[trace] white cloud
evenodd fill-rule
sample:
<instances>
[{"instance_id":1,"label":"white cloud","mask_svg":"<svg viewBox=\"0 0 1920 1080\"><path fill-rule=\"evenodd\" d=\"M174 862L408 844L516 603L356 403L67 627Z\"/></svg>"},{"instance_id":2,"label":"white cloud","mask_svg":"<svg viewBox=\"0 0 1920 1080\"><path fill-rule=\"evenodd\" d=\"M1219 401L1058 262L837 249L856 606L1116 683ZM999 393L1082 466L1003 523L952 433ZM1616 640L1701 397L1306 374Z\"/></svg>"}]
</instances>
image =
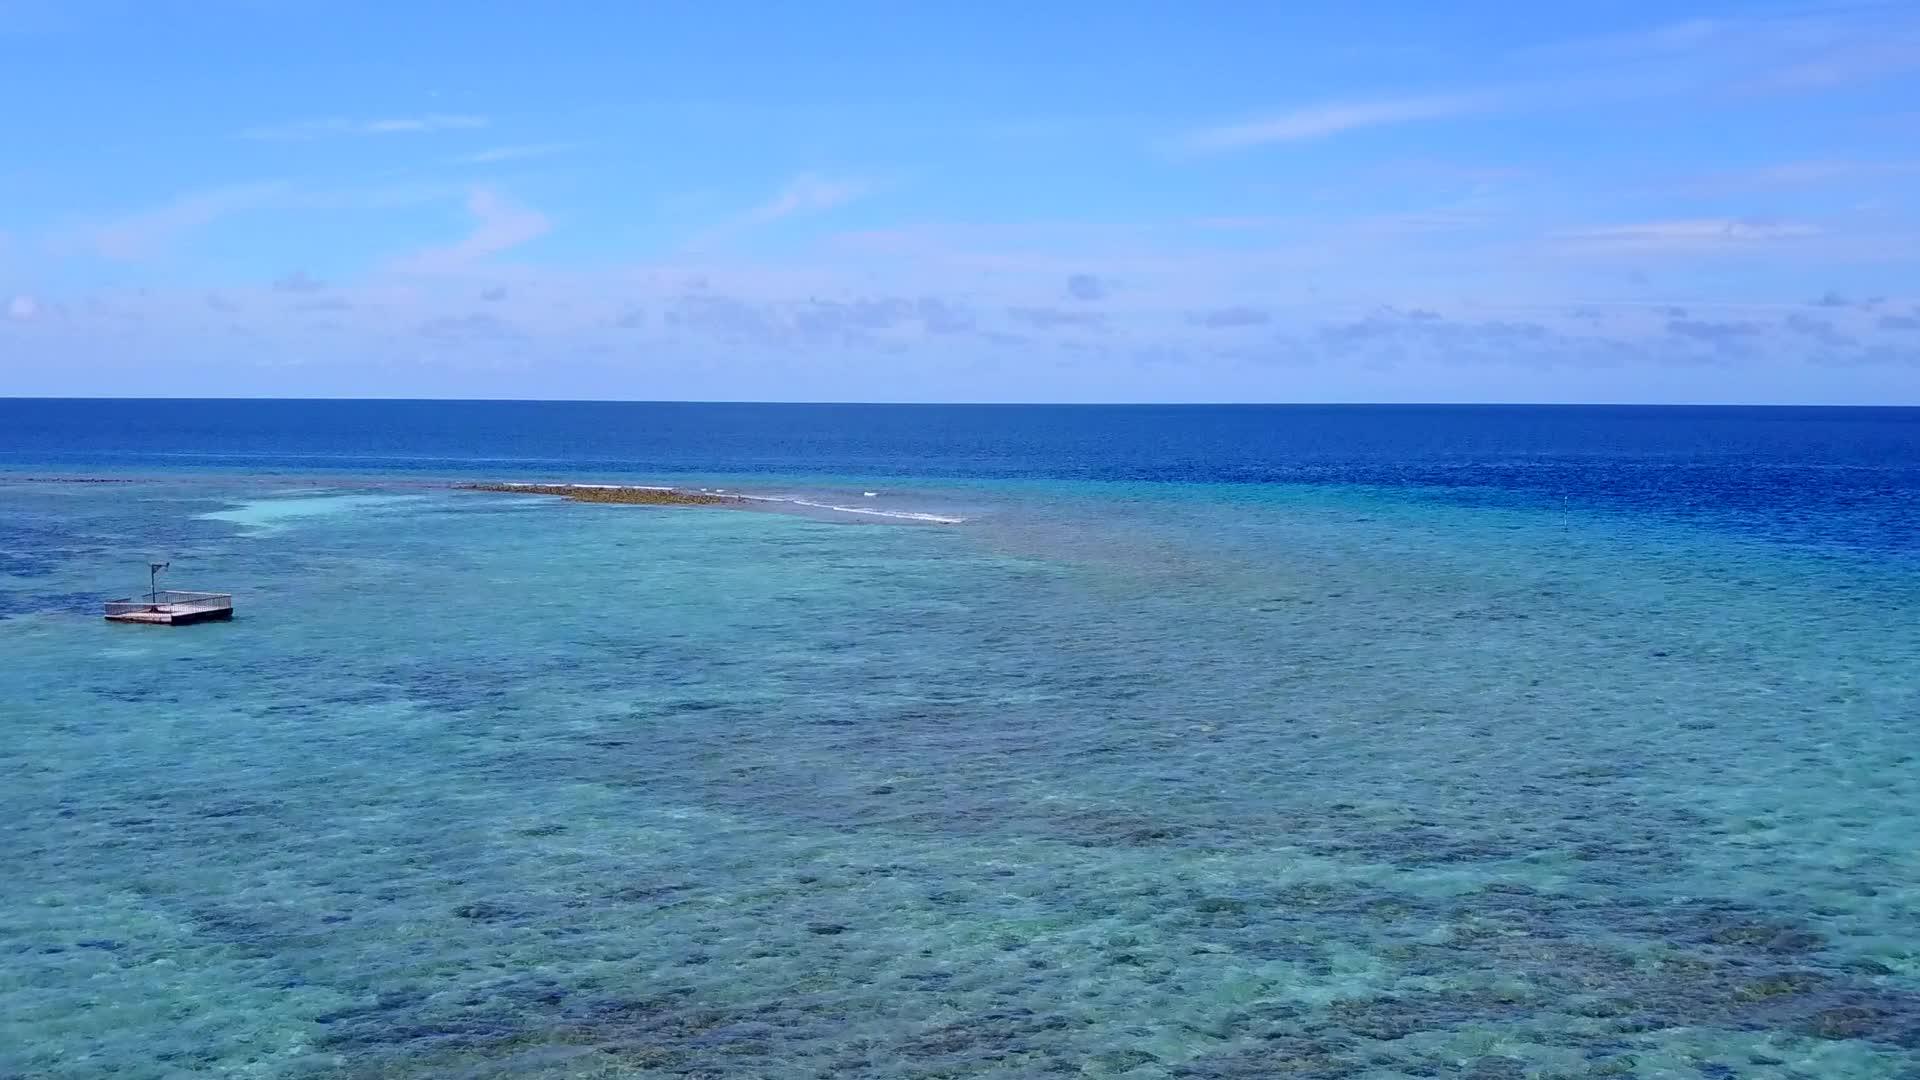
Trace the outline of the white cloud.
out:
<instances>
[{"instance_id":1,"label":"white cloud","mask_svg":"<svg viewBox=\"0 0 1920 1080\"><path fill-rule=\"evenodd\" d=\"M1321 104L1301 107L1247 121L1204 128L1190 132L1177 141L1178 147L1192 151L1224 151L1274 143L1315 139L1364 128L1458 115L1488 107L1491 101L1486 96L1462 95L1420 97L1385 101Z\"/></svg>"},{"instance_id":2,"label":"white cloud","mask_svg":"<svg viewBox=\"0 0 1920 1080\"><path fill-rule=\"evenodd\" d=\"M1752 84L1751 89L1769 91L1823 90L1901 73L1920 66L1920 42L1910 38L1906 40L1857 40L1814 56L1782 64L1772 69Z\"/></svg>"},{"instance_id":3,"label":"white cloud","mask_svg":"<svg viewBox=\"0 0 1920 1080\"><path fill-rule=\"evenodd\" d=\"M764 224L799 214L821 212L849 203L871 192L871 185L862 180L830 178L806 172L792 179L772 198L746 212L737 223L742 226Z\"/></svg>"},{"instance_id":4,"label":"white cloud","mask_svg":"<svg viewBox=\"0 0 1920 1080\"><path fill-rule=\"evenodd\" d=\"M1745 24L1705 18L1693 18L1642 29L1561 40L1522 49L1518 55L1561 64L1572 62L1585 63L1628 60L1633 61L1676 55L1690 55L1740 37L1746 30Z\"/></svg>"},{"instance_id":5,"label":"white cloud","mask_svg":"<svg viewBox=\"0 0 1920 1080\"><path fill-rule=\"evenodd\" d=\"M473 115L446 114L420 115L359 120L335 117L248 129L240 134L242 138L259 141L300 141L331 137L409 134L486 128L490 122L488 117Z\"/></svg>"},{"instance_id":6,"label":"white cloud","mask_svg":"<svg viewBox=\"0 0 1920 1080\"><path fill-rule=\"evenodd\" d=\"M1626 77L1645 81L1650 73L1641 64L1685 64L1697 79L1744 92L1795 92L1818 91L1893 75L1920 66L1920 27L1912 17L1911 4L1832 2L1759 9L1723 19L1691 19L1640 32L1589 38L1529 51L1537 58L1562 63L1612 63Z\"/></svg>"},{"instance_id":7,"label":"white cloud","mask_svg":"<svg viewBox=\"0 0 1920 1080\"><path fill-rule=\"evenodd\" d=\"M83 226L68 233L56 247L76 247L104 258L127 261L149 258L161 252L180 235L207 225L224 216L268 205L286 194L287 186L278 182L227 186L186 194L156 208Z\"/></svg>"},{"instance_id":8,"label":"white cloud","mask_svg":"<svg viewBox=\"0 0 1920 1080\"><path fill-rule=\"evenodd\" d=\"M272 281L272 287L275 291L288 292L313 292L326 289L325 283L311 276L303 270L296 270Z\"/></svg>"},{"instance_id":9,"label":"white cloud","mask_svg":"<svg viewBox=\"0 0 1920 1080\"><path fill-rule=\"evenodd\" d=\"M1920 174L1920 160L1869 161L1838 159L1815 159L1785 162L1706 175L1695 181L1677 186L1677 190L1690 194L1696 193L1717 194L1733 191L1860 184Z\"/></svg>"},{"instance_id":10,"label":"white cloud","mask_svg":"<svg viewBox=\"0 0 1920 1080\"><path fill-rule=\"evenodd\" d=\"M9 318L16 321L29 321L36 317L40 309L37 300L31 296L22 294L13 296L8 306L7 313Z\"/></svg>"},{"instance_id":11,"label":"white cloud","mask_svg":"<svg viewBox=\"0 0 1920 1080\"><path fill-rule=\"evenodd\" d=\"M802 173L789 181L769 199L695 236L687 246L692 249L698 249L745 231L793 217L826 212L858 200L873 191L872 183L860 179L828 177L813 173Z\"/></svg>"},{"instance_id":12,"label":"white cloud","mask_svg":"<svg viewBox=\"0 0 1920 1080\"><path fill-rule=\"evenodd\" d=\"M1644 35L1642 40L1648 47L1657 51L1684 51L1707 43L1725 33L1727 28L1725 23L1707 18L1693 18L1658 27Z\"/></svg>"},{"instance_id":13,"label":"white cloud","mask_svg":"<svg viewBox=\"0 0 1920 1080\"><path fill-rule=\"evenodd\" d=\"M54 232L48 244L57 255L87 254L120 261L137 261L161 256L184 236L231 215L259 211L325 210L384 210L442 201L459 193L461 189L441 184L419 183L353 188L306 188L278 181L225 185L184 194L151 209L94 219Z\"/></svg>"},{"instance_id":14,"label":"white cloud","mask_svg":"<svg viewBox=\"0 0 1920 1080\"><path fill-rule=\"evenodd\" d=\"M451 245L422 251L395 261L393 268L402 272L431 273L458 270L485 258L511 249L543 236L551 230L551 220L538 211L513 203L490 188L476 188L468 196L466 205L476 224L466 237Z\"/></svg>"},{"instance_id":15,"label":"white cloud","mask_svg":"<svg viewBox=\"0 0 1920 1080\"><path fill-rule=\"evenodd\" d=\"M551 156L571 150L575 144L569 143L547 143L543 144L511 145L494 147L455 158L455 162L463 164L486 164Z\"/></svg>"},{"instance_id":16,"label":"white cloud","mask_svg":"<svg viewBox=\"0 0 1920 1080\"><path fill-rule=\"evenodd\" d=\"M1554 235L1564 244L1575 249L1643 253L1682 252L1707 252L1748 249L1759 245L1810 238L1823 232L1818 226L1809 223L1718 218L1629 223L1564 230Z\"/></svg>"}]
</instances>

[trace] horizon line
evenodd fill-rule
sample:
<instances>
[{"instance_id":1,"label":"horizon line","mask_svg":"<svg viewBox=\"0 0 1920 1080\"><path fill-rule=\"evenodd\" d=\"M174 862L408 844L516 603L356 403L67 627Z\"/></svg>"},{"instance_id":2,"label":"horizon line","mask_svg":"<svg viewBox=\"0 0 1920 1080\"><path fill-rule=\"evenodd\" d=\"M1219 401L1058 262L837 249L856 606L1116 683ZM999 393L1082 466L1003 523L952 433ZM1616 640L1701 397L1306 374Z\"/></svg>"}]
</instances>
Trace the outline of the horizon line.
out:
<instances>
[{"instance_id":1,"label":"horizon line","mask_svg":"<svg viewBox=\"0 0 1920 1080\"><path fill-rule=\"evenodd\" d=\"M351 396L183 395L129 396L98 395L0 395L0 402L209 402L523 404L642 405L718 405L919 408L1521 408L1622 408L1879 409L1920 410L1920 402L1876 402L1685 401L1667 402L1599 401L1010 401L921 401L619 398L556 398Z\"/></svg>"}]
</instances>

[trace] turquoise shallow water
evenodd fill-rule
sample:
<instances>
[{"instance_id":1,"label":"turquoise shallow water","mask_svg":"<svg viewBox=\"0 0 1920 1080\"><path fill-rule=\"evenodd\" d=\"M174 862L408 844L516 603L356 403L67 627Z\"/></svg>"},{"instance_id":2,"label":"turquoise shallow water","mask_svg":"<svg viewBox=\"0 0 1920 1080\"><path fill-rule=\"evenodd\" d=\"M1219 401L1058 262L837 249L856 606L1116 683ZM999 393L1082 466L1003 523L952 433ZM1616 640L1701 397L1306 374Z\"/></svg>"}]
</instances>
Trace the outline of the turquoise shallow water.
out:
<instances>
[{"instance_id":1,"label":"turquoise shallow water","mask_svg":"<svg viewBox=\"0 0 1920 1080\"><path fill-rule=\"evenodd\" d=\"M0 1076L39 1077L1559 1077L1908 1077L1920 1075L1920 587L1911 565L1709 531L1666 518L1442 501L1386 488L1029 482L901 485L882 504L953 510L960 526L856 524L794 514L592 506L449 491L428 482L172 475L125 484L0 483L10 543L0 566L0 755ZM170 631L105 625L95 603L132 590L149 549L176 559L175 585L235 591L236 622Z\"/></svg>"}]
</instances>

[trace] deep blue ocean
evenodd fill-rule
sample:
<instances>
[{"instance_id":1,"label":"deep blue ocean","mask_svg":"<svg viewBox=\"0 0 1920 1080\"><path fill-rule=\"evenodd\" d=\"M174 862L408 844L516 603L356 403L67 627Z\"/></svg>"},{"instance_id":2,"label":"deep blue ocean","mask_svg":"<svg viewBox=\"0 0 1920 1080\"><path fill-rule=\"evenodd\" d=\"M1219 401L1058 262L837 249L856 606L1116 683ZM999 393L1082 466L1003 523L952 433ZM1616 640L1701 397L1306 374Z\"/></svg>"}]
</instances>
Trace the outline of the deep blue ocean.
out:
<instances>
[{"instance_id":1,"label":"deep blue ocean","mask_svg":"<svg viewBox=\"0 0 1920 1080\"><path fill-rule=\"evenodd\" d=\"M1399 489L1463 502L1588 507L1673 515L1790 542L1828 543L1881 553L1914 552L1920 538L1920 408L1551 406L1020 406L438 401L0 400L0 468L28 468L463 475L783 475L865 480L903 478L1362 486Z\"/></svg>"},{"instance_id":2,"label":"deep blue ocean","mask_svg":"<svg viewBox=\"0 0 1920 1080\"><path fill-rule=\"evenodd\" d=\"M1189 1077L1920 1077L1920 409L1675 407L1011 407L613 403L0 400L0 1078ZM458 489L473 480L667 484L753 496L752 509L613 506ZM148 559L172 561L164 586L232 591L234 622L172 629L106 624L99 603L144 589Z\"/></svg>"}]
</instances>

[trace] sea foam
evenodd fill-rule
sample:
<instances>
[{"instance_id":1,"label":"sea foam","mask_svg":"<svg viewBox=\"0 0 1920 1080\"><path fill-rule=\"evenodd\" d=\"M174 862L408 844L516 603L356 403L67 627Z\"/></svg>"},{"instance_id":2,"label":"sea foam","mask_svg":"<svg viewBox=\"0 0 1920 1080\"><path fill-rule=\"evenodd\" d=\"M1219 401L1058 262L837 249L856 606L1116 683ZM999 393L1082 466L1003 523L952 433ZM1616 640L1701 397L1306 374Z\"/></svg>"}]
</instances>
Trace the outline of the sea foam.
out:
<instances>
[{"instance_id":1,"label":"sea foam","mask_svg":"<svg viewBox=\"0 0 1920 1080\"><path fill-rule=\"evenodd\" d=\"M883 510L866 507L855 507L821 502L795 496L757 496L745 495L739 497L752 501L782 504L816 510L922 523L955 525L964 523L968 520L963 517L937 514L927 512L896 510Z\"/></svg>"}]
</instances>

